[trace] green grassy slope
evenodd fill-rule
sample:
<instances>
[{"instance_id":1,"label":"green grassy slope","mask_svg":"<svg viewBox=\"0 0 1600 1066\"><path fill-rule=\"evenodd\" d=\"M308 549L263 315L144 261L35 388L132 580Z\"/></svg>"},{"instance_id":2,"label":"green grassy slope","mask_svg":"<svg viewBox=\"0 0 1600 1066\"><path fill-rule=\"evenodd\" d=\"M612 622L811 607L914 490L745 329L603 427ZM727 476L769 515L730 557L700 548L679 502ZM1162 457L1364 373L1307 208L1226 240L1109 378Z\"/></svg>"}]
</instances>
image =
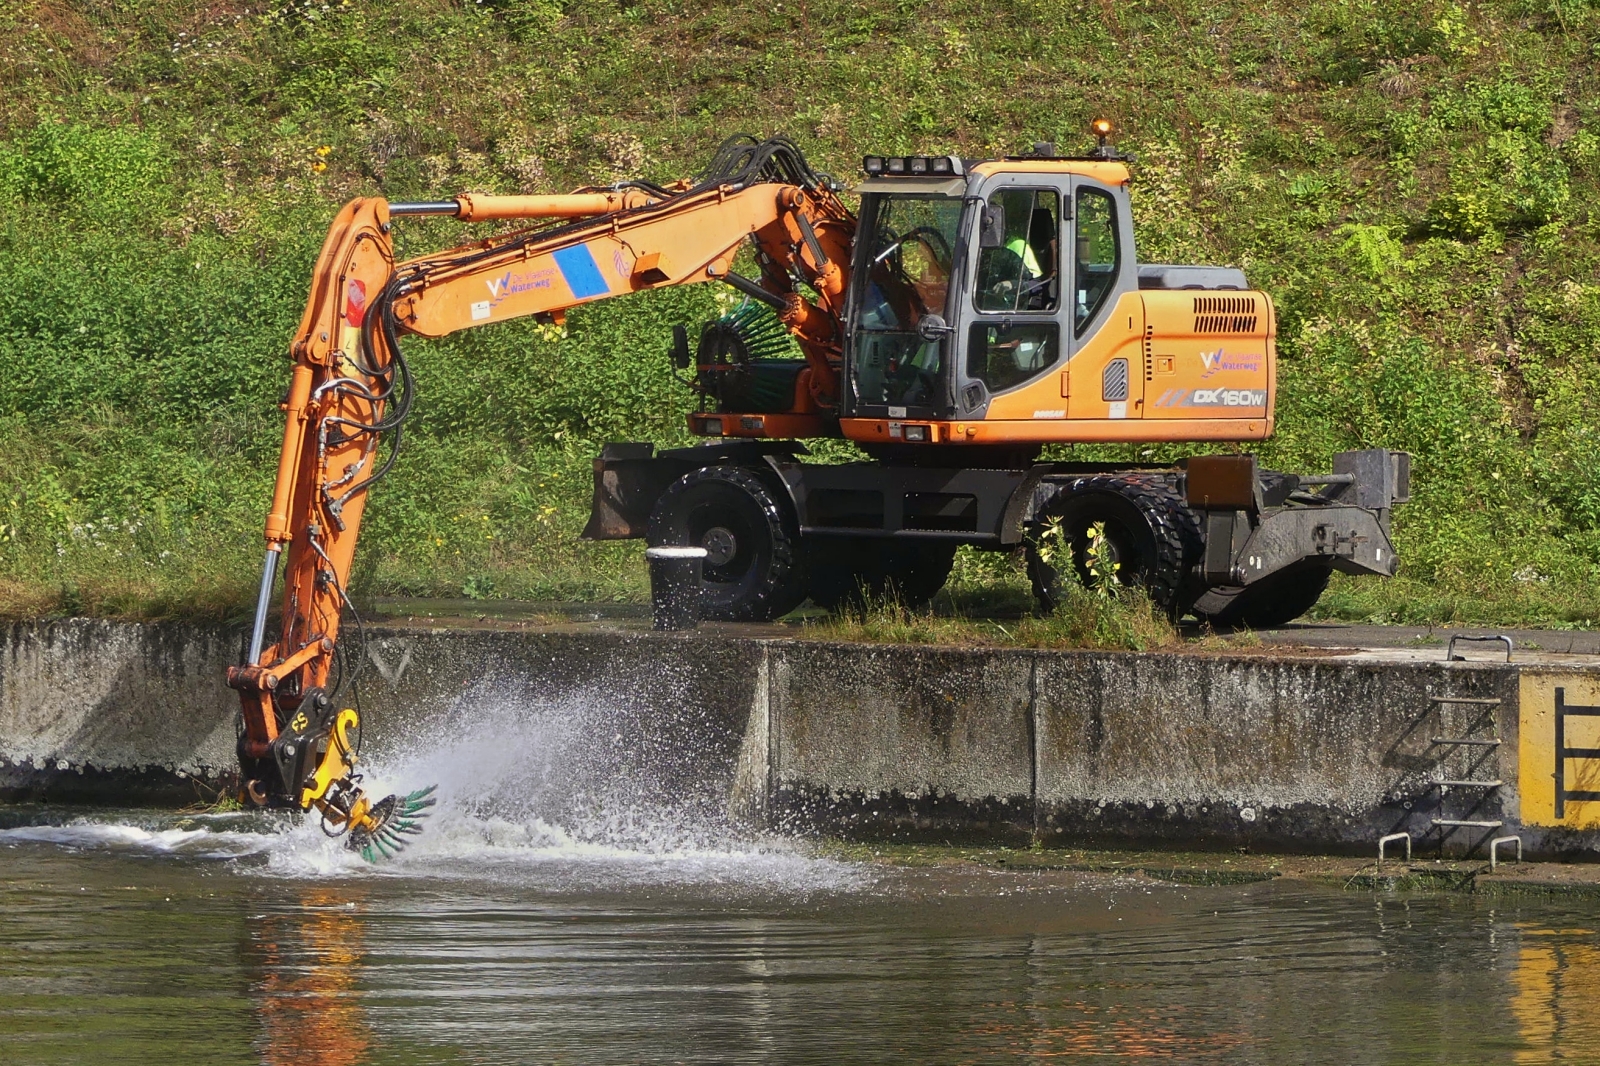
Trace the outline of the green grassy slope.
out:
<instances>
[{"instance_id":1,"label":"green grassy slope","mask_svg":"<svg viewBox=\"0 0 1600 1066\"><path fill-rule=\"evenodd\" d=\"M337 203L358 194L417 199L465 190L555 191L636 174L663 180L691 174L729 132L789 132L819 166L848 177L864 151L1000 154L1042 139L1080 145L1090 117L1110 115L1140 159L1134 185L1142 260L1235 263L1280 301L1280 434L1260 451L1273 465L1325 469L1332 451L1371 443L1415 452L1415 498L1397 522L1407 581L1340 585L1326 609L1352 616L1587 623L1600 618L1600 469L1596 456L1600 289L1594 204L1600 188L1599 12L1573 0L1475 4L1246 3L728 3L390 0L256 4L214 0L15 0L0 19L0 610L143 614L235 611L249 596L280 427L274 402L288 376L284 344L300 313L310 264ZM411 347L420 389L410 440L394 475L375 491L358 580L367 592L639 596L636 546L581 545L590 457L604 439L679 440L688 393L665 372L668 327L711 316L714 294L702 287L574 312L565 338L517 324ZM456 243L460 228L439 221L405 224L402 252Z\"/></svg>"}]
</instances>

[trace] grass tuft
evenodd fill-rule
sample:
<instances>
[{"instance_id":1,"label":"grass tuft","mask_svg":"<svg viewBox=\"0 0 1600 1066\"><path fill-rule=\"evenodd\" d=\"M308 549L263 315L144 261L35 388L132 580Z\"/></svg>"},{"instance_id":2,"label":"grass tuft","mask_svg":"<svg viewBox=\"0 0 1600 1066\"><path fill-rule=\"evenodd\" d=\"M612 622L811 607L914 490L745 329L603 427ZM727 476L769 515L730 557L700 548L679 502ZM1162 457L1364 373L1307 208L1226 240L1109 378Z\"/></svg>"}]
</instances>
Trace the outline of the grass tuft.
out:
<instances>
[{"instance_id":1,"label":"grass tuft","mask_svg":"<svg viewBox=\"0 0 1600 1066\"><path fill-rule=\"evenodd\" d=\"M1025 647L1062 650L1073 649L1146 651L1173 647L1181 643L1176 629L1142 589L1119 586L1105 594L1072 581L1063 584L1061 602L1054 612L1041 616L1026 616L1009 621L970 616L958 608L954 613L940 612L932 606L915 610L892 598L848 607L826 617L803 623L804 634L821 639L853 642Z\"/></svg>"}]
</instances>

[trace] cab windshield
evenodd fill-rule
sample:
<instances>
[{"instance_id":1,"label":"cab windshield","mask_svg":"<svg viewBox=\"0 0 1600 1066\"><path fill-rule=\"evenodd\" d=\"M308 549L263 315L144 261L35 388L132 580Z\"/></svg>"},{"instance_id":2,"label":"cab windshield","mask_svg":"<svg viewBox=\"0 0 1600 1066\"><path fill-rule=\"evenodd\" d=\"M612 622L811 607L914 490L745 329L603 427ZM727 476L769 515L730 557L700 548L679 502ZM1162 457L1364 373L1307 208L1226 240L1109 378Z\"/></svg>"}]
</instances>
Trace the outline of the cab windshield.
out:
<instances>
[{"instance_id":1,"label":"cab windshield","mask_svg":"<svg viewBox=\"0 0 1600 1066\"><path fill-rule=\"evenodd\" d=\"M962 199L940 196L891 194L869 198L864 232L870 234L858 318L853 380L859 404L930 407L943 405L944 339L923 340L916 331L922 319L933 314L944 317L963 206Z\"/></svg>"}]
</instances>

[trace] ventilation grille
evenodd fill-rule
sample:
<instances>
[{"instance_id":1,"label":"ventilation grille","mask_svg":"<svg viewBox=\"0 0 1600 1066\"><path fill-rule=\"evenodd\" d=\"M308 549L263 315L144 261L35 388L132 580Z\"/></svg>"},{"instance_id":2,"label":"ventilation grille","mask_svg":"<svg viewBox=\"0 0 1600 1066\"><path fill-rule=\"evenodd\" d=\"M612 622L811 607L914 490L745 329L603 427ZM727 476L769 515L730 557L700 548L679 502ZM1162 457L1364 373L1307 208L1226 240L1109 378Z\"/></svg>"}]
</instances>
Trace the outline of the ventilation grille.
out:
<instances>
[{"instance_id":1,"label":"ventilation grille","mask_svg":"<svg viewBox=\"0 0 1600 1066\"><path fill-rule=\"evenodd\" d=\"M1120 358L1107 363L1102 376L1102 396L1104 401L1114 402L1127 400L1129 389L1129 367L1127 358Z\"/></svg>"},{"instance_id":2,"label":"ventilation grille","mask_svg":"<svg viewBox=\"0 0 1600 1066\"><path fill-rule=\"evenodd\" d=\"M1238 297L1208 296L1193 298L1195 319L1193 333L1198 334L1221 334L1254 333L1257 328L1256 299L1251 296Z\"/></svg>"}]
</instances>

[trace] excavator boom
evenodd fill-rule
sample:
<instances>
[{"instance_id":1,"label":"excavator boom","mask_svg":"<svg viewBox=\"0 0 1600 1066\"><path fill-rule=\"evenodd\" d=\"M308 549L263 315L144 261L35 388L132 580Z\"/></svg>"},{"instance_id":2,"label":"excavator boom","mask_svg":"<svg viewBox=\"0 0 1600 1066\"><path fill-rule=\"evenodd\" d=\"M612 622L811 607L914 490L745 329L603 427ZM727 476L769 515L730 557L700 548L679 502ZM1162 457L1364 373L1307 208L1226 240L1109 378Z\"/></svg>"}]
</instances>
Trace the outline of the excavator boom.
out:
<instances>
[{"instance_id":1,"label":"excavator boom","mask_svg":"<svg viewBox=\"0 0 1600 1066\"><path fill-rule=\"evenodd\" d=\"M807 361L802 418L819 429L839 390L842 308L855 221L826 179L814 174L788 142L734 139L720 151L707 177L668 188L646 185L557 196L463 196L445 202L396 204L372 198L352 201L336 215L316 264L310 297L290 350L294 366L284 399L285 431L269 515L260 590L246 659L227 676L241 698L241 799L252 805L319 811L329 832L343 834L370 858L394 851L432 801L426 791L370 803L359 783L360 715L340 703L357 683L364 654L341 654L341 619L356 612L347 586L368 491L394 461L413 393L400 342L404 334L433 337L531 315L559 321L567 309L622 294L703 281L725 281L772 306L796 338ZM530 227L396 264L390 231L396 217L448 214L464 222L502 220L528 223ZM748 239L762 266L760 281L733 273L734 255ZM282 609L276 640L267 642L269 606L282 571Z\"/></svg>"}]
</instances>

